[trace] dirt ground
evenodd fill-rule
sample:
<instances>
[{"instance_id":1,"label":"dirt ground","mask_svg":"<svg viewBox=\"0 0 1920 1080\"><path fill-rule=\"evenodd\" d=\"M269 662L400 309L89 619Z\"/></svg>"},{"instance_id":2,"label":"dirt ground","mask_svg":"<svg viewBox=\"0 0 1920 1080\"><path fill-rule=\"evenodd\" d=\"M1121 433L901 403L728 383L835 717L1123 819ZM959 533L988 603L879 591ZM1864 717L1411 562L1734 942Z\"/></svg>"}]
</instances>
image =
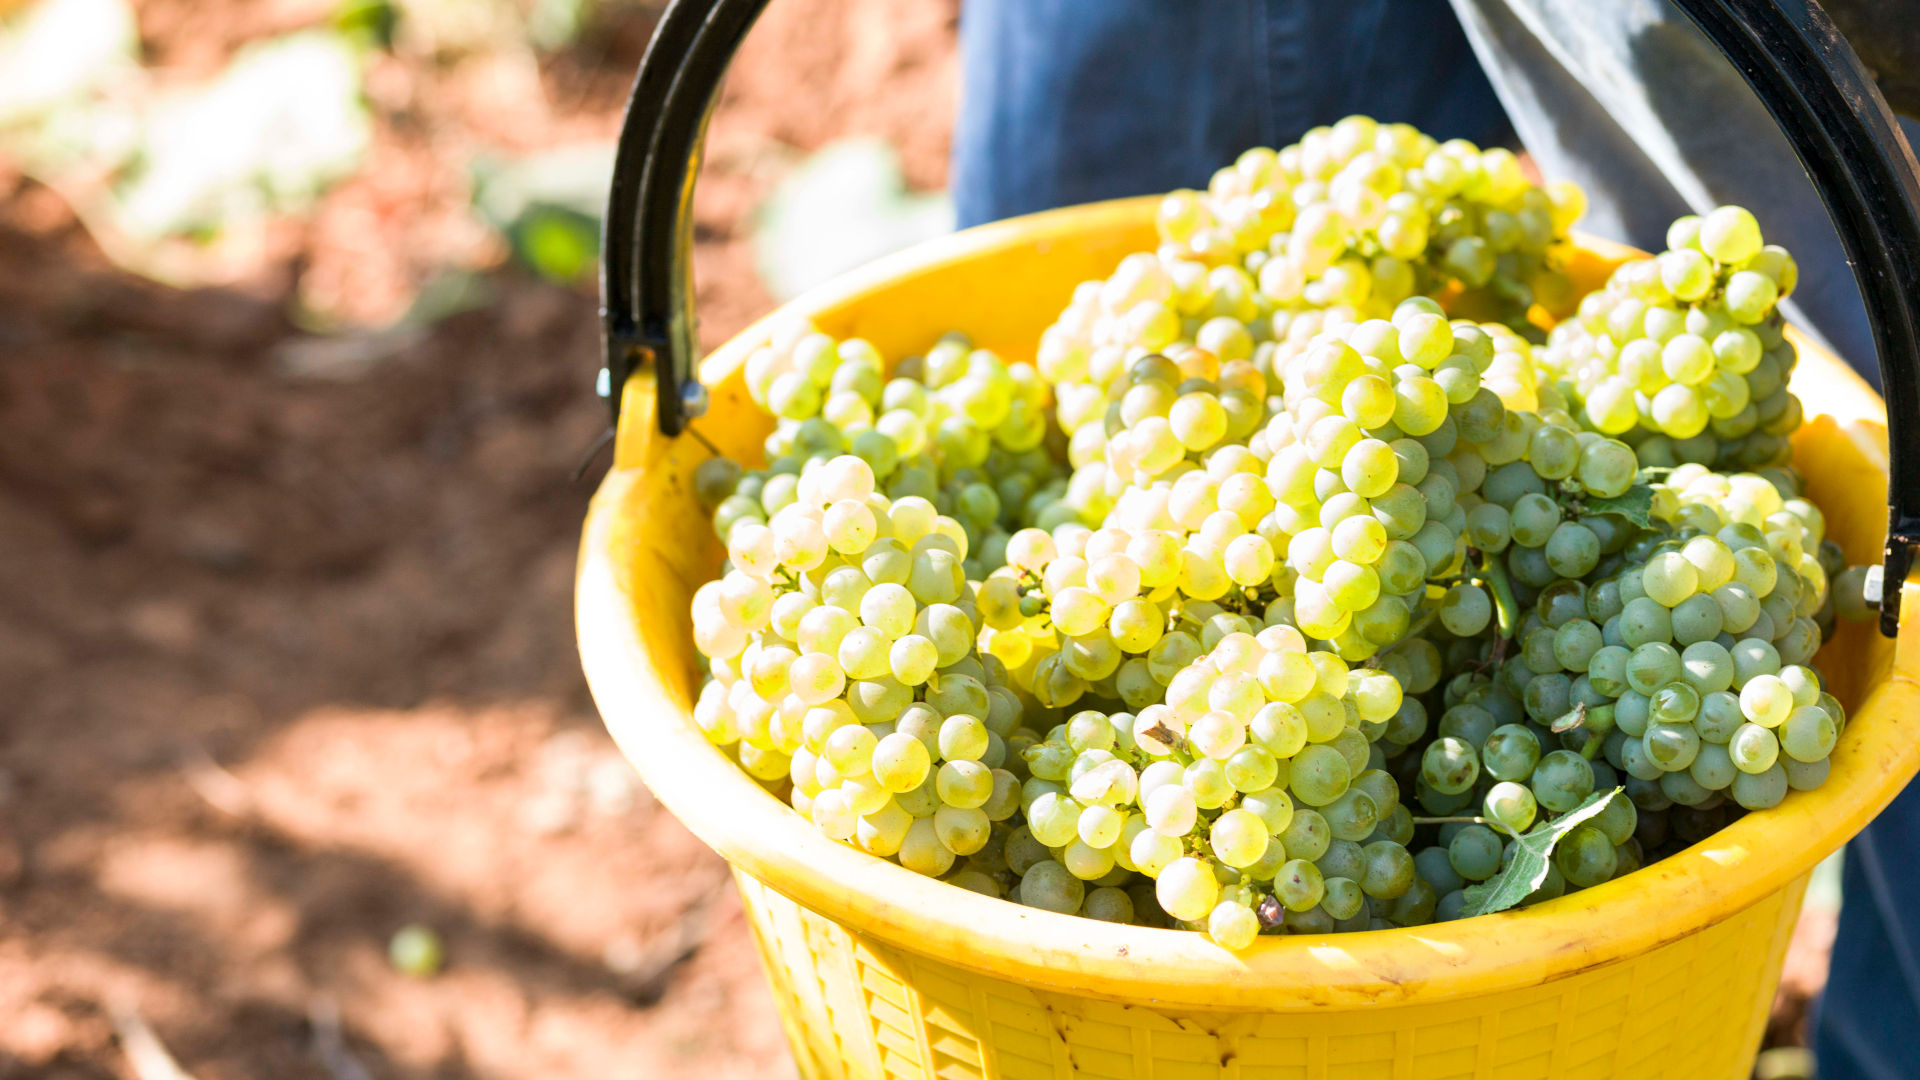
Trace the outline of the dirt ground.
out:
<instances>
[{"instance_id":1,"label":"dirt ground","mask_svg":"<svg viewBox=\"0 0 1920 1080\"><path fill-rule=\"evenodd\" d=\"M793 1072L724 867L640 789L598 725L573 652L570 588L577 531L591 487L568 479L606 420L590 390L597 352L596 299L501 268L499 246L470 222L460 161L475 145L520 151L610 135L651 24L635 6L532 70L483 58L447 69L387 57L368 78L377 131L370 166L228 269L222 287L170 290L114 269L58 197L0 164L0 1017L0 1079L136 1077L122 1040L143 1023L197 1079L513 1077L780 1078ZM953 100L956 0L781 0L739 58L712 132L695 239L704 339L719 342L769 306L744 245L744 219L785 160L843 134L880 133L900 148L915 186L942 185ZM210 72L245 41L323 18L327 5L151 0L139 9L147 57L179 73ZM310 338L288 316L297 304L370 325L394 318L441 265L486 265L493 302L416 334ZM446 941L446 971L431 980L398 975L385 960L389 936L409 922L432 926ZM1781 1012L1775 1038L1789 1039L1823 965L1802 950L1795 999Z\"/></svg>"},{"instance_id":2,"label":"dirt ground","mask_svg":"<svg viewBox=\"0 0 1920 1080\"><path fill-rule=\"evenodd\" d=\"M370 169L335 189L309 218L276 227L273 249L233 268L231 286L177 292L121 273L103 259L58 196L0 167L0 758L0 1077L134 1077L115 1028L136 1013L198 1080L269 1077L782 1077L793 1070L722 865L640 789L598 725L573 649L570 589L577 531L592 484L568 479L606 421L590 390L597 361L596 298L497 268L486 275L496 300L413 339L369 337L344 366L288 321L293 299L324 297L333 310L373 320L399 313L435 263L487 258L467 219L458 148L478 144L518 149L612 134L651 19L642 9L541 66L536 93L506 101L486 70L426 70L389 57L369 80L379 122ZM743 245L742 220L781 157L847 133L881 133L902 148L916 183L942 184L953 81L954 2L782 0L742 54L714 130L696 251L706 340L721 340L768 307ZM156 2L140 10L148 57L180 70L210 69L249 37L300 26L299 6ZM398 975L385 960L390 935L416 921L443 935L448 965L430 981Z\"/></svg>"}]
</instances>

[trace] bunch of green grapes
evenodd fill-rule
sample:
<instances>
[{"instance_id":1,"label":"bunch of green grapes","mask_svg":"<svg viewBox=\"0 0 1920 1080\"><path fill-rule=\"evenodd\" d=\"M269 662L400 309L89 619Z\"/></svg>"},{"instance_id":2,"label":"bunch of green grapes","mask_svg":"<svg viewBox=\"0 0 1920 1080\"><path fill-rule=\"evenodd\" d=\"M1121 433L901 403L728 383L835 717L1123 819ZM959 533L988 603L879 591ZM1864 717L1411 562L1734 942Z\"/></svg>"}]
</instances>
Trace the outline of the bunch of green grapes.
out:
<instances>
[{"instance_id":1,"label":"bunch of green grapes","mask_svg":"<svg viewBox=\"0 0 1920 1080\"><path fill-rule=\"evenodd\" d=\"M1114 385L1141 356L1196 344L1224 362L1249 358L1269 379L1276 379L1271 346L1293 334L1318 332L1320 316L1347 323L1385 317L1403 300L1416 295L1447 298L1458 310L1520 326L1536 299L1555 312L1567 306L1571 289L1561 266L1569 249L1566 230L1585 211L1584 195L1571 183L1538 188L1527 181L1511 151L1482 150L1460 139L1441 144L1409 127L1353 116L1281 150L1256 148L1214 175L1207 192L1175 191L1162 202L1157 219L1161 248L1128 256L1108 279L1083 283L1062 315L1041 337L1035 365L1057 390L1059 424L1070 435L1106 415L1122 394Z\"/></svg>"},{"instance_id":2,"label":"bunch of green grapes","mask_svg":"<svg viewBox=\"0 0 1920 1080\"><path fill-rule=\"evenodd\" d=\"M947 334L923 356L905 358L887 378L881 354L865 339L836 340L803 322L784 323L745 362L745 381L751 398L779 419L765 446L767 468L743 475L721 458L708 468L706 497L720 496L716 525L723 537L736 519L769 517L789 502L804 464L848 453L863 459L874 472L877 486L890 497L922 496L962 524L975 555L967 569L976 581L1001 560L1005 540L1043 492L1061 487L1065 475L1045 446L1053 395L1030 363L1007 364L990 351L971 348L963 334Z\"/></svg>"},{"instance_id":3,"label":"bunch of green grapes","mask_svg":"<svg viewBox=\"0 0 1920 1080\"><path fill-rule=\"evenodd\" d=\"M1790 454L1786 436L1801 423L1801 405L1786 387L1797 357L1776 306L1797 284L1797 265L1785 248L1765 244L1754 216L1741 207L1725 205L1702 217L1683 216L1667 231L1668 251L1620 265L1603 289L1581 299L1577 316L1556 326L1542 355L1543 364L1564 382L1587 427L1635 443L1645 465L1694 462L1743 471L1784 464Z\"/></svg>"},{"instance_id":4,"label":"bunch of green grapes","mask_svg":"<svg viewBox=\"0 0 1920 1080\"><path fill-rule=\"evenodd\" d=\"M1808 665L1824 637L1818 618L1830 602L1828 581L1839 552L1823 540L1824 520L1813 504L1752 473L1724 476L1691 464L1675 470L1657 490L1665 526L1628 548L1629 565L1590 594L1591 615L1608 614L1601 625L1603 645L1588 658L1587 682L1613 730L1601 732L1609 761L1641 782L1658 782L1666 800L1699 808L1722 793L1747 810L1774 806L1792 789L1806 790L1821 784L1845 714Z\"/></svg>"},{"instance_id":5,"label":"bunch of green grapes","mask_svg":"<svg viewBox=\"0 0 1920 1080\"><path fill-rule=\"evenodd\" d=\"M978 608L962 570L967 541L963 527L920 495L891 499L874 490L875 475L864 459L845 454L803 469L793 498L765 523L742 519L729 530L727 573L697 590L693 602L694 635L713 675L696 699L695 720L714 744L731 747L746 771L765 782L790 781L789 800L827 835L934 877L948 873L956 859L982 852L994 827L1017 813L1020 776L1004 767L1024 712L998 661L976 654Z\"/></svg>"},{"instance_id":6,"label":"bunch of green grapes","mask_svg":"<svg viewBox=\"0 0 1920 1080\"><path fill-rule=\"evenodd\" d=\"M1287 626L1271 626L1256 633L1230 632L1178 674L1164 701L1133 712L1079 711L1023 753L1031 773L1022 794L1029 836L1048 853L1025 868L1017 896L1030 906L1093 914L1120 906L1119 897L1102 897L1141 876L1150 881L1153 903L1173 922L1202 930L1226 948L1242 949L1265 928L1310 933L1428 920L1435 897L1419 891L1406 847L1414 828L1392 776L1377 767L1373 746L1401 705L1401 687L1386 673L1349 667L1331 653L1307 651L1304 637ZM1142 882L1129 897L1129 910L1140 913L1147 893Z\"/></svg>"},{"instance_id":7,"label":"bunch of green grapes","mask_svg":"<svg viewBox=\"0 0 1920 1080\"><path fill-rule=\"evenodd\" d=\"M1438 142L1405 124L1381 125L1361 115L1307 132L1298 144L1276 151L1256 147L1214 174L1206 192L1176 191L1163 200L1157 219L1164 249L1211 264L1239 264L1257 274L1262 292L1280 303L1299 301L1315 306L1351 305L1368 314L1383 314L1406 296L1477 292L1517 318L1540 294L1556 299L1568 293L1568 283L1559 270L1568 227L1584 212L1585 198L1575 185L1561 183L1544 190L1528 182L1515 155L1501 147L1483 151L1465 140Z\"/></svg>"},{"instance_id":8,"label":"bunch of green grapes","mask_svg":"<svg viewBox=\"0 0 1920 1080\"><path fill-rule=\"evenodd\" d=\"M1599 560L1601 541L1584 524L1523 518L1517 531L1510 511L1527 496L1549 491L1599 498L1619 496L1634 480L1634 454L1622 443L1575 429L1551 392L1535 386L1533 349L1528 342L1497 324L1447 323L1432 301L1417 297L1400 305L1392 322L1370 321L1318 336L1300 358L1287 364L1285 411L1256 439L1256 454L1271 448L1268 476L1281 531L1290 535L1284 557L1292 575L1292 619L1309 637L1329 642L1344 657L1356 661L1405 636L1412 625L1436 614L1457 634L1470 637L1493 609L1474 581L1472 559L1499 556L1514 544L1562 575L1581 576ZM1460 581L1438 605L1427 596L1429 581Z\"/></svg>"}]
</instances>

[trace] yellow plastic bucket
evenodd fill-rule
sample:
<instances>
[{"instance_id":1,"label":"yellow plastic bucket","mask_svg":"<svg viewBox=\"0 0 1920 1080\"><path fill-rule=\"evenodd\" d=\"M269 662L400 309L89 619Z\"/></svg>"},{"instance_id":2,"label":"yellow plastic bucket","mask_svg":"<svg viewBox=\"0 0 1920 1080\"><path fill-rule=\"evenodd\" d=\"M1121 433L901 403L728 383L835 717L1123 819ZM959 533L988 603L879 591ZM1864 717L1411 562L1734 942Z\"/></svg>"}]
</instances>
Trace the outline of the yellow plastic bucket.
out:
<instances>
[{"instance_id":1,"label":"yellow plastic bucket","mask_svg":"<svg viewBox=\"0 0 1920 1080\"><path fill-rule=\"evenodd\" d=\"M1410 1080L1634 1077L1688 1080L1746 1077L1755 1054L1811 868L1867 823L1920 767L1920 577L1897 589L1906 635L1889 641L1867 624L1844 625L1816 661L1851 714L1825 785L1743 818L1693 848L1612 882L1526 909L1438 925L1318 937L1266 937L1235 955L1195 933L1119 926L1030 909L937 882L828 839L706 741L691 718L697 675L688 607L693 590L715 574L724 552L692 494L692 471L710 452L694 437L665 438L655 425L655 382L636 378L626 383L615 460L587 516L577 581L577 625L586 674L609 729L661 802L732 864L801 1073L810 1080L1138 1078L1142 1080ZM1125 253L1153 248L1152 200L1129 200L1055 211L959 233L882 261L790 303L777 314L805 316L834 336L865 336L891 358L923 350L943 331L960 327L1008 360L1025 359L1078 282L1107 275ZM1851 563L1878 563L1886 527L1886 411L1880 399L1841 362L1796 335L1802 359L1792 381L1809 418L1795 439L1795 461ZM728 455L755 462L771 422L746 397L741 365L769 333L763 321L715 352L700 367L714 404L695 428ZM1583 240L1575 277L1594 285L1629 249Z\"/></svg>"}]
</instances>

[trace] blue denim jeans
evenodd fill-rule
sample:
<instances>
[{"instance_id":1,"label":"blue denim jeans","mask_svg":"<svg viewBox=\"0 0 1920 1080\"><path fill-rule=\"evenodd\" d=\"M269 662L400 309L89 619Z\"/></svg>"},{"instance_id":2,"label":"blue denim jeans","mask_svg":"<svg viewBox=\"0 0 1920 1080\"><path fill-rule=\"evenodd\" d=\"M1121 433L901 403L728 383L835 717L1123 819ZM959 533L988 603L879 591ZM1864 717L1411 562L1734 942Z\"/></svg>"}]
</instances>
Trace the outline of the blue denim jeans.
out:
<instances>
[{"instance_id":1,"label":"blue denim jeans","mask_svg":"<svg viewBox=\"0 0 1920 1080\"><path fill-rule=\"evenodd\" d=\"M1486 145L1512 141L1512 131L1446 0L966 0L961 17L962 98L952 154L957 215L961 226L1078 202L1203 186L1213 172L1253 145L1283 146L1308 128L1357 112L1408 121L1440 137L1466 137Z\"/></svg>"},{"instance_id":2,"label":"blue denim jeans","mask_svg":"<svg viewBox=\"0 0 1920 1080\"><path fill-rule=\"evenodd\" d=\"M1590 193L1586 230L1657 251L1671 218L1725 202L1752 208L1768 237L1795 252L1801 274L1788 317L1823 340L1878 387L1879 375L1864 311L1836 233L1783 136L1728 62L1663 0L1452 0L1399 0L966 0L962 14L962 105L954 145L955 198L962 225L1067 204L1202 184L1250 145L1286 145L1310 127L1358 112L1489 145L1511 141L1515 130L1547 175L1578 180ZM1815 1022L1821 1080L1913 1080L1920 1077L1920 786L1906 791L1848 848L1844 903L1828 989ZM1905 123L1910 141L1920 139L1920 125Z\"/></svg>"}]
</instances>

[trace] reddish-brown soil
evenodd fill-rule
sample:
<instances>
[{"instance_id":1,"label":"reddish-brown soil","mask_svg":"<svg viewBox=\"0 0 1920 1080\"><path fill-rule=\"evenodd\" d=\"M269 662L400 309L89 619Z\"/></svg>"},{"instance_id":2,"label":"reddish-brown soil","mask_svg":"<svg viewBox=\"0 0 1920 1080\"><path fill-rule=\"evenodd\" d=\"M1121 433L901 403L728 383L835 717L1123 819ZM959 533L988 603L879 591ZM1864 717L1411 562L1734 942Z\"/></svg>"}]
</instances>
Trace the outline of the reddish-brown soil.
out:
<instances>
[{"instance_id":1,"label":"reddish-brown soil","mask_svg":"<svg viewBox=\"0 0 1920 1080\"><path fill-rule=\"evenodd\" d=\"M275 224L270 248L218 271L232 286L179 291L113 269L56 196L0 163L0 901L0 1077L134 1077L115 1019L136 1012L194 1077L782 1077L793 1071L723 866L639 788L599 727L577 667L571 624L573 548L591 484L568 479L606 421L590 390L597 360L595 298L498 267L499 245L469 222L463 169L473 149L520 151L611 135L652 16L629 3L574 48L531 69L483 56L449 64L401 54L377 61L368 88L380 122L370 164L302 219ZM714 129L696 252L706 340L719 341L767 307L743 247L743 217L784 159L842 134L880 133L902 147L915 182L942 183L953 92L954 0L781 0L740 57ZM144 48L174 76L204 76L244 42L320 20L334 4L152 1L141 9ZM298 304L371 325L402 312L419 284L445 265L483 267L496 299L423 335L356 337L346 353L318 351L287 315ZM392 932L417 921L443 935L448 961L438 978L403 977L384 957Z\"/></svg>"}]
</instances>

